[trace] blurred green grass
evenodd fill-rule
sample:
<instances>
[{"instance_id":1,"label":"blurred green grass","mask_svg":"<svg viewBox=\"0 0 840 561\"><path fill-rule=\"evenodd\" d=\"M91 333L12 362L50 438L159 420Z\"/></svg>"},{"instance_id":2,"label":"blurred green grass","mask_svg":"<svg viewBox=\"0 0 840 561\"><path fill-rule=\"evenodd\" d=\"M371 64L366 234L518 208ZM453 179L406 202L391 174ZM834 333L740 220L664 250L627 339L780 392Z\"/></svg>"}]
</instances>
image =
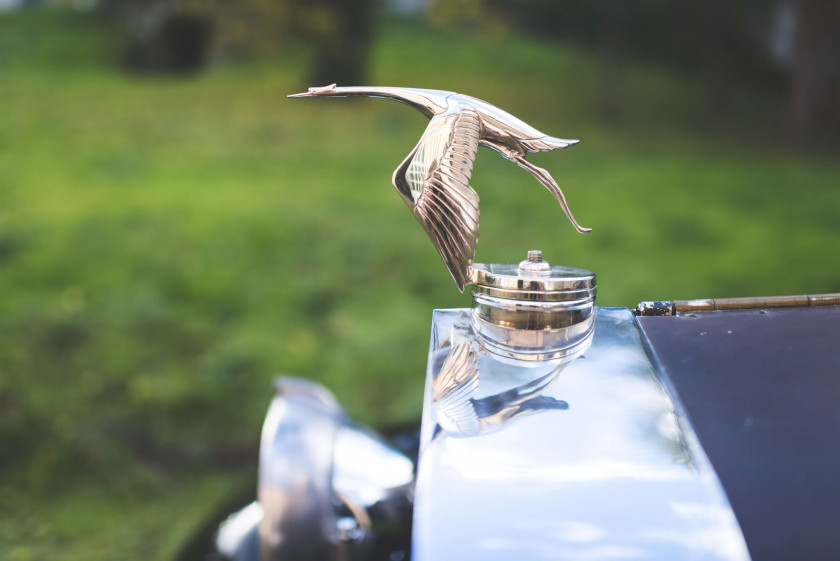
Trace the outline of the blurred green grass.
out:
<instances>
[{"instance_id":1,"label":"blurred green grass","mask_svg":"<svg viewBox=\"0 0 840 561\"><path fill-rule=\"evenodd\" d=\"M257 438L275 374L289 372L325 383L358 419L377 426L419 417L431 309L469 305L469 296L458 294L428 239L389 185L390 174L421 135L426 120L404 106L379 100L287 100L284 95L304 88L305 50L293 46L277 57L221 64L191 79L131 76L115 67L122 36L91 16L32 11L0 17L0 557L12 559L154 559L171 557L218 501L253 481ZM599 276L598 304L633 307L639 300L840 291L840 166L834 153L810 158L785 153L769 116L781 111L781 101L738 87L725 114L708 110L699 80L671 69L626 60L620 77L623 114L617 122L598 119L599 60L581 48L520 37L434 31L398 22L384 22L373 56L372 83L440 88L480 95L554 135L583 139L575 148L533 157L559 180L580 223L594 228L592 235L577 236L546 191L522 171L488 151L481 151L472 182L482 197L482 232L477 261L517 262L527 249L541 248L549 261L593 269Z\"/></svg>"}]
</instances>

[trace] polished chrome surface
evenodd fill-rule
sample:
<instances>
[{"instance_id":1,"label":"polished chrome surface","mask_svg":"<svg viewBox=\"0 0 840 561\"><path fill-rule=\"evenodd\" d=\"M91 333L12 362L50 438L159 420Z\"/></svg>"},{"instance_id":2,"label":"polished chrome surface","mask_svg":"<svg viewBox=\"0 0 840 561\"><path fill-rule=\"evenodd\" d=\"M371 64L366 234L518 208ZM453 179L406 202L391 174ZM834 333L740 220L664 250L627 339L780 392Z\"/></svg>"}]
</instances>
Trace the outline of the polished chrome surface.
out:
<instances>
[{"instance_id":1,"label":"polished chrome surface","mask_svg":"<svg viewBox=\"0 0 840 561\"><path fill-rule=\"evenodd\" d=\"M520 300L549 301L567 301L585 299L594 299L597 287L595 274L590 271L573 267L551 266L543 261L536 263L524 261L519 264L475 264L471 269L471 282L474 292L484 293L496 297Z\"/></svg>"},{"instance_id":2,"label":"polished chrome surface","mask_svg":"<svg viewBox=\"0 0 840 561\"><path fill-rule=\"evenodd\" d=\"M528 258L518 264L475 265L472 269L473 293L472 327L487 350L503 357L529 361L558 360L568 357L591 335L596 287L595 275L589 271L566 267L554 267L544 260L541 251L528 251Z\"/></svg>"},{"instance_id":3,"label":"polished chrome surface","mask_svg":"<svg viewBox=\"0 0 840 561\"><path fill-rule=\"evenodd\" d=\"M461 292L470 281L469 273L475 254L479 231L479 197L469 184L478 145L491 148L530 173L554 196L577 231L583 233L590 231L578 224L571 212L561 189L549 172L526 161L527 154L564 148L579 141L556 138L541 132L508 113L482 100L448 91L392 87L337 87L333 84L288 96L292 98L315 97L346 97L361 96L391 99L408 104L430 118L430 123L418 143L393 173L392 184L426 230Z\"/></svg>"},{"instance_id":4,"label":"polished chrome surface","mask_svg":"<svg viewBox=\"0 0 840 561\"><path fill-rule=\"evenodd\" d=\"M840 293L831 293L827 294L756 297L691 300L674 301L673 304L675 313L704 312L711 311L774 308L808 307L813 306L835 306L840 305Z\"/></svg>"},{"instance_id":5,"label":"polished chrome surface","mask_svg":"<svg viewBox=\"0 0 840 561\"><path fill-rule=\"evenodd\" d=\"M545 409L565 409L569 406L565 401L547 397L542 395L543 390L556 379L565 366L583 354L591 343L591 330L574 344L565 348L562 356L556 355L557 360L524 364L528 369L521 373L509 384L503 379L503 385L493 384L497 377L492 359L481 359L486 352L483 339L475 336L471 330L469 315L463 312L456 317L452 326L450 342L435 355L436 372L432 380L432 402L440 428L452 437L472 436L492 430L515 418ZM479 385L479 363L483 368L483 387Z\"/></svg>"},{"instance_id":6,"label":"polished chrome surface","mask_svg":"<svg viewBox=\"0 0 840 561\"><path fill-rule=\"evenodd\" d=\"M263 508L258 502L254 501L240 510L230 515L220 526L216 535L215 543L218 556L225 560L234 561L257 561L259 557L258 527L263 517Z\"/></svg>"},{"instance_id":7,"label":"polished chrome surface","mask_svg":"<svg viewBox=\"0 0 840 561\"><path fill-rule=\"evenodd\" d=\"M474 303L470 319L475 333L490 352L498 356L524 361L556 361L574 353L577 347L591 335L594 323L594 307L592 299L569 302L527 302L497 298L474 292Z\"/></svg>"},{"instance_id":8,"label":"polished chrome surface","mask_svg":"<svg viewBox=\"0 0 840 561\"><path fill-rule=\"evenodd\" d=\"M719 482L666 379L657 374L644 349L635 320L628 309L597 308L590 346L579 356L557 364L504 361L481 351L480 338L473 332L468 310L435 311L423 413L420 457L416 484L412 554L414 561L544 559L596 560L600 559L721 560L749 560L741 531Z\"/></svg>"},{"instance_id":9,"label":"polished chrome surface","mask_svg":"<svg viewBox=\"0 0 840 561\"><path fill-rule=\"evenodd\" d=\"M518 270L521 274L529 272L538 275L551 273L551 265L543 259L542 251L538 250L530 250L528 252L527 259L520 262L518 266Z\"/></svg>"},{"instance_id":10,"label":"polished chrome surface","mask_svg":"<svg viewBox=\"0 0 840 561\"><path fill-rule=\"evenodd\" d=\"M639 303L634 311L635 315L644 316L666 316L673 315L674 311L672 302L668 301L644 301Z\"/></svg>"},{"instance_id":11,"label":"polished chrome surface","mask_svg":"<svg viewBox=\"0 0 840 561\"><path fill-rule=\"evenodd\" d=\"M263 429L260 452L258 500L263 512L258 526L260 559L290 561L310 559L345 560L363 554L379 540L404 526L410 516L410 500L414 471L412 462L372 433L349 420L333 396L321 386L300 379L282 378L277 382L277 394L270 407Z\"/></svg>"},{"instance_id":12,"label":"polished chrome surface","mask_svg":"<svg viewBox=\"0 0 840 561\"><path fill-rule=\"evenodd\" d=\"M840 293L826 293L828 294L804 295L797 295L711 299L701 299L689 300L642 302L636 307L635 314L642 316L659 316L703 312L761 309L811 307L826 306L840 306Z\"/></svg>"}]
</instances>

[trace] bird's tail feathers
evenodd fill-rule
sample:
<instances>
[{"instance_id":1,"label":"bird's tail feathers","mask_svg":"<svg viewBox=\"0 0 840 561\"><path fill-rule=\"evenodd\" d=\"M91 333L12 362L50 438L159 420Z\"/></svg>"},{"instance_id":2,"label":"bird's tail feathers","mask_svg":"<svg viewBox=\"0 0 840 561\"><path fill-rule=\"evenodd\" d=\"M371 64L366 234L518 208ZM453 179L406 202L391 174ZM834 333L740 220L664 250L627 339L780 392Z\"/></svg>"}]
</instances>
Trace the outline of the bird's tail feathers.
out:
<instances>
[{"instance_id":1,"label":"bird's tail feathers","mask_svg":"<svg viewBox=\"0 0 840 561\"><path fill-rule=\"evenodd\" d=\"M578 143L580 140L572 139L564 139L548 136L528 140L523 143L528 150L532 152L550 151L567 147Z\"/></svg>"}]
</instances>

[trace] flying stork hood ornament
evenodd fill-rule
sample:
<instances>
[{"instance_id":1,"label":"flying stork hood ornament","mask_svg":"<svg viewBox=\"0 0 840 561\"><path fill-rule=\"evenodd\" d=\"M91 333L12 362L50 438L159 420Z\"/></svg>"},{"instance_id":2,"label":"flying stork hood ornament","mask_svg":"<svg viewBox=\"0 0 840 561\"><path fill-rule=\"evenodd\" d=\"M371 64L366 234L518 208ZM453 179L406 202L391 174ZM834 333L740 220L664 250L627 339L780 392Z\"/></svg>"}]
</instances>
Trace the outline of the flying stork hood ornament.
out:
<instances>
[{"instance_id":1,"label":"flying stork hood ornament","mask_svg":"<svg viewBox=\"0 0 840 561\"><path fill-rule=\"evenodd\" d=\"M549 136L508 113L484 101L465 95L447 91L394 87L338 87L333 84L288 96L292 98L317 97L374 97L395 100L414 107L431 120L418 143L396 169L392 178L393 185L422 225L438 251L461 292L470 281L470 271L475 254L479 231L479 197L469 184L478 145L491 148L530 173L551 192L577 231L583 233L591 231L577 223L558 184L546 170L526 161L527 153L557 150L579 142Z\"/></svg>"},{"instance_id":2,"label":"flying stork hood ornament","mask_svg":"<svg viewBox=\"0 0 840 561\"><path fill-rule=\"evenodd\" d=\"M633 313L626 308L596 308L597 275L585 269L550 264L534 249L520 263L472 263L478 235L479 197L468 184L479 144L493 149L529 172L553 194L578 232L589 231L577 224L551 174L525 161L527 153L562 148L578 142L550 137L484 101L451 92L405 88L339 87L332 85L290 97L370 96L398 100L419 110L431 120L420 141L393 173L393 185L428 233L460 289L471 284L472 307L433 311L420 434L399 436L394 447L348 419L334 397L321 386L301 380L281 379L263 429L260 447L258 500L224 522L215 539L222 558L237 561L363 560L385 558L430 561L525 559L536 561L598 557L608 547L650 559L702 559L706 561L750 561L749 553L731 506L669 379ZM391 346L379 345L369 348L374 360L389 360Z\"/></svg>"}]
</instances>

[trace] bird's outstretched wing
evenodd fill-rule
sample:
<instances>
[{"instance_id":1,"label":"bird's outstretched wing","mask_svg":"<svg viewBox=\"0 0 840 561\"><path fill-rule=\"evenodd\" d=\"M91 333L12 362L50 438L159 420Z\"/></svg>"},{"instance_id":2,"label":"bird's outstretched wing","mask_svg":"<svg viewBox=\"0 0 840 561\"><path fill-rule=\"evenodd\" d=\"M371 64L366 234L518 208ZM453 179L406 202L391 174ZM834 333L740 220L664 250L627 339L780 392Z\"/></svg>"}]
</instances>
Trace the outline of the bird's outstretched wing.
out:
<instances>
[{"instance_id":1,"label":"bird's outstretched wing","mask_svg":"<svg viewBox=\"0 0 840 561\"><path fill-rule=\"evenodd\" d=\"M462 293L468 281L468 272L474 257L479 233L479 197L469 184L479 140L480 125L477 113L471 108L464 108L458 113L433 117L418 144L394 172L393 183L422 225L440 254L458 287Z\"/></svg>"}]
</instances>

